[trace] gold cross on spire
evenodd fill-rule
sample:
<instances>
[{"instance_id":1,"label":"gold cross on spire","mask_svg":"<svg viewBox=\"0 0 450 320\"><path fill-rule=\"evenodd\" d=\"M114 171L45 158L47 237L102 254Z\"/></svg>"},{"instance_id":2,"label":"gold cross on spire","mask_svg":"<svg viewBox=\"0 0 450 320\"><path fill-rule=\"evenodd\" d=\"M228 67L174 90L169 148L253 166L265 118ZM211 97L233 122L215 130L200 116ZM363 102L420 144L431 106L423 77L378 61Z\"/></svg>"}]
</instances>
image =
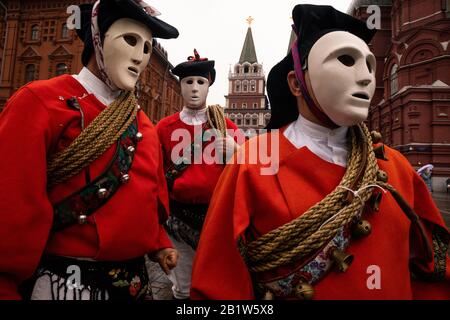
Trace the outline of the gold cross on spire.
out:
<instances>
[{"instance_id":1,"label":"gold cross on spire","mask_svg":"<svg viewBox=\"0 0 450 320\"><path fill-rule=\"evenodd\" d=\"M251 25L254 20L250 15L246 20L249 25L250 28Z\"/></svg>"}]
</instances>

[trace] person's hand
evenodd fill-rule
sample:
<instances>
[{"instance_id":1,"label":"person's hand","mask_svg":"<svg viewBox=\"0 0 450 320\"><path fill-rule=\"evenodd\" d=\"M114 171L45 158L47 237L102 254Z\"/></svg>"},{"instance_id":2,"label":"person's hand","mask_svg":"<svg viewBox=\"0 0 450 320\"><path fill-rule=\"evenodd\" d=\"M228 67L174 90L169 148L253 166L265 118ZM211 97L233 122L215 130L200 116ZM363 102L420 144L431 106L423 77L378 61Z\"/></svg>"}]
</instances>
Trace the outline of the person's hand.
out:
<instances>
[{"instance_id":1,"label":"person's hand","mask_svg":"<svg viewBox=\"0 0 450 320\"><path fill-rule=\"evenodd\" d=\"M231 136L227 135L225 138L221 138L216 141L216 149L226 162L229 160L240 147L234 140Z\"/></svg>"},{"instance_id":2,"label":"person's hand","mask_svg":"<svg viewBox=\"0 0 450 320\"><path fill-rule=\"evenodd\" d=\"M157 251L150 259L158 263L163 271L168 275L171 269L175 268L177 264L177 262L179 255L178 251L176 249L168 248L167 248Z\"/></svg>"}]
</instances>

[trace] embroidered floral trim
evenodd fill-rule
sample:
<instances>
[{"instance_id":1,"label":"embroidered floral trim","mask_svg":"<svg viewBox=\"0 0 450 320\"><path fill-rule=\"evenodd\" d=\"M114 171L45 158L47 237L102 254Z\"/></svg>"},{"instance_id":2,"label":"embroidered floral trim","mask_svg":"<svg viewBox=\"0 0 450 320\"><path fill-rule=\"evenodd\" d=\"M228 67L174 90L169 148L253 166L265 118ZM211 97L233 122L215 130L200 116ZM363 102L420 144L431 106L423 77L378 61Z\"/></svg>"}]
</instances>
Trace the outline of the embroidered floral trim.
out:
<instances>
[{"instance_id":1,"label":"embroidered floral trim","mask_svg":"<svg viewBox=\"0 0 450 320\"><path fill-rule=\"evenodd\" d=\"M447 266L447 253L449 248L450 236L448 232L440 227L436 226L435 230L433 233L434 264L435 263L434 277L433 277L435 281L441 281L445 279L445 277Z\"/></svg>"},{"instance_id":2,"label":"embroidered floral trim","mask_svg":"<svg viewBox=\"0 0 450 320\"><path fill-rule=\"evenodd\" d=\"M445 280L445 276L447 267L447 257L449 246L450 240L450 236L448 232L443 228L436 225L433 231L432 235L432 239L434 258L434 268L433 272L427 272L422 269L419 265L413 263L411 266L413 276L421 280L433 282L437 281L441 281Z\"/></svg>"},{"instance_id":3,"label":"embroidered floral trim","mask_svg":"<svg viewBox=\"0 0 450 320\"><path fill-rule=\"evenodd\" d=\"M349 246L350 234L348 228L341 228L337 235L309 262L292 271L289 275L282 278L265 282L260 281L257 287L270 290L277 298L286 298L291 297L296 298L293 293L295 286L302 282L306 282L312 285L318 282L328 272L329 272L333 264L331 257L332 250L337 249L344 250Z\"/></svg>"},{"instance_id":4,"label":"embroidered floral trim","mask_svg":"<svg viewBox=\"0 0 450 320\"><path fill-rule=\"evenodd\" d=\"M129 294L137 299L141 296L147 292L148 286L146 283L143 287L141 279L139 275L135 275L131 273L125 269L112 269L109 273L112 279L112 286L119 288L128 288Z\"/></svg>"},{"instance_id":5,"label":"embroidered floral trim","mask_svg":"<svg viewBox=\"0 0 450 320\"><path fill-rule=\"evenodd\" d=\"M121 135L115 155L105 171L97 178L89 184L77 191L60 202L54 205L54 214L53 231L58 231L70 226L79 222L79 217L83 215L88 216L93 213L108 201L119 188L122 184L121 179L123 175L128 173L131 168L135 152L130 154L127 150L131 145L135 150L138 146L135 137L138 131L137 123L136 121ZM106 197L99 198L97 194L100 189L107 189Z\"/></svg>"}]
</instances>

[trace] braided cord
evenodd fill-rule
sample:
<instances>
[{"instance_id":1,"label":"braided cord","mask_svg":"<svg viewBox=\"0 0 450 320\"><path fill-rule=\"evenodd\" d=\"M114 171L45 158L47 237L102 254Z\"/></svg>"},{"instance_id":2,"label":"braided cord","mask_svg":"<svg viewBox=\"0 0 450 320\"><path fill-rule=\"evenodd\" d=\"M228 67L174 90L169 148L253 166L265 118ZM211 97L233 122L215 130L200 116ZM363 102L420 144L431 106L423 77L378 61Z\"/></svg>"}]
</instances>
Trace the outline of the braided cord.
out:
<instances>
[{"instance_id":1,"label":"braided cord","mask_svg":"<svg viewBox=\"0 0 450 320\"><path fill-rule=\"evenodd\" d=\"M226 137L226 132L227 128L224 111L223 110L219 105L212 105L208 107L207 114L208 123L211 128L217 129L222 136L222 137Z\"/></svg>"},{"instance_id":2,"label":"braided cord","mask_svg":"<svg viewBox=\"0 0 450 320\"><path fill-rule=\"evenodd\" d=\"M76 175L98 158L110 147L115 143L136 118L137 114L137 103L134 92L124 92L94 119L90 125L65 149L50 157L47 163L48 188L63 182Z\"/></svg>"},{"instance_id":3,"label":"braided cord","mask_svg":"<svg viewBox=\"0 0 450 320\"><path fill-rule=\"evenodd\" d=\"M249 243L247 248L251 271L256 272L271 270L305 257L320 248L333 239L342 227L348 224L363 210L365 203L371 196L373 187L364 187L376 184L378 167L375 155L373 151L371 137L366 126L362 123L360 127L363 137L358 137L358 128L351 128L351 148L349 153L348 166L346 172L339 185L322 200L306 211L303 215ZM344 201L349 189L356 187L361 190L356 198L349 204ZM363 172L361 181L357 181L359 172ZM367 159L363 158L367 155Z\"/></svg>"}]
</instances>

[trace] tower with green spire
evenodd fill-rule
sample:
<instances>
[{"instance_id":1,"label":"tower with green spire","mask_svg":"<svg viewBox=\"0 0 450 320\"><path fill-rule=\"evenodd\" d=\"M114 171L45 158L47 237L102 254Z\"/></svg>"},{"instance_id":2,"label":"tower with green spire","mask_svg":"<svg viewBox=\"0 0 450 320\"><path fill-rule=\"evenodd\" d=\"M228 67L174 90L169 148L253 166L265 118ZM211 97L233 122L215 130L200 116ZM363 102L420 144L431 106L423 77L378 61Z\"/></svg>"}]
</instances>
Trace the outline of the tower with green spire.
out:
<instances>
[{"instance_id":1,"label":"tower with green spire","mask_svg":"<svg viewBox=\"0 0 450 320\"><path fill-rule=\"evenodd\" d=\"M229 94L225 96L226 100L226 106L225 111L226 115L242 129L247 132L251 133L252 129L259 129L264 128L270 119L270 111L268 107L268 100L265 93L266 87L266 79L262 64L258 62L251 26L254 19L250 17L246 20L249 24L239 60L229 71Z\"/></svg>"}]
</instances>

